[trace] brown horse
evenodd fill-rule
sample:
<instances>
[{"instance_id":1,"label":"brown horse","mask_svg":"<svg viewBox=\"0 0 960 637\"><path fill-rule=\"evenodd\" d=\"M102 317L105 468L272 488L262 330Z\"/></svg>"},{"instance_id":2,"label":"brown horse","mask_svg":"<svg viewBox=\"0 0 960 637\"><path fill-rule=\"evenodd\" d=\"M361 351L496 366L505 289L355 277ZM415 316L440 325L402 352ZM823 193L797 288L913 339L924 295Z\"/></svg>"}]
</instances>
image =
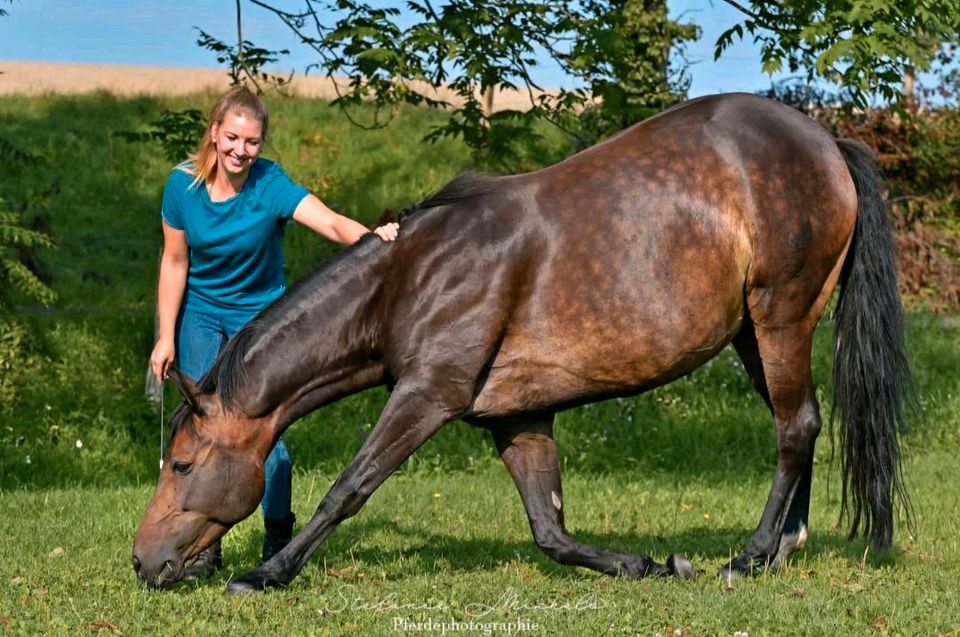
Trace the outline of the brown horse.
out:
<instances>
[{"instance_id":1,"label":"brown horse","mask_svg":"<svg viewBox=\"0 0 960 637\"><path fill-rule=\"evenodd\" d=\"M489 430L523 500L536 544L554 560L615 575L693 575L693 566L677 555L661 565L647 556L610 552L575 541L564 528L564 502L551 427L556 411L588 402L645 391L689 373L732 343L777 424L777 463L772 488L755 533L722 574L746 574L777 565L806 542L814 443L822 425L810 365L813 330L838 281L844 287L837 313L835 372L836 406L843 424L844 486L853 510L851 535L861 531L879 548L892 543L894 502L900 492L897 429L909 388L892 241L869 150L852 142L836 140L813 121L788 107L747 94L697 99L658 115L548 169L509 177L461 176L406 216L397 243L365 239L322 266L238 333L198 385L179 379L186 401L177 412L167 459L135 540L133 563L140 579L158 587L181 578L185 563L255 509L263 490L263 460L286 426L317 407L375 385L390 384L393 390L374 429L294 541L264 565L229 582L229 592L249 592L288 584L337 525L352 515L398 466L445 423L458 418Z\"/></svg>"}]
</instances>

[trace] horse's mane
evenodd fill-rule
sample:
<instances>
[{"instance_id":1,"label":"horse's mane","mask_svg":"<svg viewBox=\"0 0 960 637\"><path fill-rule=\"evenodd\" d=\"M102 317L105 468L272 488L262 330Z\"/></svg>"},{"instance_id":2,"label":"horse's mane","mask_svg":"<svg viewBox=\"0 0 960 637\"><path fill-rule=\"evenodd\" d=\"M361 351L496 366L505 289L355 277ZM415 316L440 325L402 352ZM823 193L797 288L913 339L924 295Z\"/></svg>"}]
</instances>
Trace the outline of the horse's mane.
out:
<instances>
[{"instance_id":1,"label":"horse's mane","mask_svg":"<svg viewBox=\"0 0 960 637\"><path fill-rule=\"evenodd\" d=\"M495 189L504 177L480 173L473 171L466 171L461 173L439 190L418 203L401 210L400 217L401 221L416 213L429 209L462 202L488 193Z\"/></svg>"},{"instance_id":2,"label":"horse's mane","mask_svg":"<svg viewBox=\"0 0 960 637\"><path fill-rule=\"evenodd\" d=\"M225 409L234 409L238 407L236 400L247 380L244 359L252 344L271 324L271 317L277 307L298 302L303 296L312 292L316 280L323 277L343 261L360 251L370 251L365 246L380 243L373 234L367 234L359 241L325 261L292 285L285 294L247 324L231 338L212 366L198 383L198 390L202 393L218 392L222 404ZM485 194L495 189L500 177L468 171L459 175L438 191L418 203L403 209L400 215L401 222L413 215L425 210L462 202Z\"/></svg>"},{"instance_id":3,"label":"horse's mane","mask_svg":"<svg viewBox=\"0 0 960 637\"><path fill-rule=\"evenodd\" d=\"M261 312L232 337L219 355L211 368L203 375L198 384L198 391L205 394L217 391L224 409L233 409L237 407L235 399L246 382L247 377L244 359L252 341L263 331L263 313Z\"/></svg>"}]
</instances>

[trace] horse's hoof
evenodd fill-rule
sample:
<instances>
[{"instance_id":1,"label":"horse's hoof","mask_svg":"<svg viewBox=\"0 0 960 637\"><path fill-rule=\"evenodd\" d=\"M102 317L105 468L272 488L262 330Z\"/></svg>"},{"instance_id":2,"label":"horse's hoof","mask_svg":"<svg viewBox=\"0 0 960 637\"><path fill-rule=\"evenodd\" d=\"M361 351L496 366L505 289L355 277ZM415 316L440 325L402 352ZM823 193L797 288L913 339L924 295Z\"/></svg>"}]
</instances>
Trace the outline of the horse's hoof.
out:
<instances>
[{"instance_id":1,"label":"horse's hoof","mask_svg":"<svg viewBox=\"0 0 960 637\"><path fill-rule=\"evenodd\" d=\"M667 559L666 565L670 573L681 580L689 580L694 578L700 573L684 555L674 554Z\"/></svg>"},{"instance_id":2,"label":"horse's hoof","mask_svg":"<svg viewBox=\"0 0 960 637\"><path fill-rule=\"evenodd\" d=\"M752 559L740 556L723 566L719 572L717 577L731 585L734 580L746 577L753 577L758 575L765 571L769 570L770 564L768 560L757 558Z\"/></svg>"},{"instance_id":3,"label":"horse's hoof","mask_svg":"<svg viewBox=\"0 0 960 637\"><path fill-rule=\"evenodd\" d=\"M734 567L732 563L728 563L722 567L718 573L718 578L728 586L732 586L734 582L741 579L747 575L735 567Z\"/></svg>"},{"instance_id":4,"label":"horse's hoof","mask_svg":"<svg viewBox=\"0 0 960 637\"><path fill-rule=\"evenodd\" d=\"M227 585L226 593L234 595L262 594L268 587L277 588L282 586L280 583L269 580L255 571L238 576L230 580Z\"/></svg>"},{"instance_id":5,"label":"horse's hoof","mask_svg":"<svg viewBox=\"0 0 960 637\"><path fill-rule=\"evenodd\" d=\"M227 593L233 595L242 595L261 594L265 591L262 582L254 582L238 580L232 580L227 583L226 590Z\"/></svg>"}]
</instances>

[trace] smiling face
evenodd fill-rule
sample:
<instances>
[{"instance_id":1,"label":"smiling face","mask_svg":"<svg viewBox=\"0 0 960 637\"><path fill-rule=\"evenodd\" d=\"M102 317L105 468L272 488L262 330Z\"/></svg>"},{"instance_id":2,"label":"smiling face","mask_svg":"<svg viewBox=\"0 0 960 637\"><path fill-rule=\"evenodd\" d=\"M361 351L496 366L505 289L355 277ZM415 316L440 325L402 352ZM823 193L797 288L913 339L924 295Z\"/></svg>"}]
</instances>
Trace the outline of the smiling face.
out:
<instances>
[{"instance_id":1,"label":"smiling face","mask_svg":"<svg viewBox=\"0 0 960 637\"><path fill-rule=\"evenodd\" d=\"M240 111L228 111L219 123L215 122L211 125L210 134L216 149L218 166L228 178L245 178L249 170L261 152L263 143L263 124L251 115Z\"/></svg>"}]
</instances>

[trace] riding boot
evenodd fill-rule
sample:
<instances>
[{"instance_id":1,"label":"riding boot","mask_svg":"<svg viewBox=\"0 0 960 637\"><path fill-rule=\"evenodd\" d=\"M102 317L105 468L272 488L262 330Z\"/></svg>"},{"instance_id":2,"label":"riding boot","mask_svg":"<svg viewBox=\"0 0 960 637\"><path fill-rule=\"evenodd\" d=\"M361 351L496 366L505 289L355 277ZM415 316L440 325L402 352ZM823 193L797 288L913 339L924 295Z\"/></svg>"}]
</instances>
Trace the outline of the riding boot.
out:
<instances>
[{"instance_id":1,"label":"riding boot","mask_svg":"<svg viewBox=\"0 0 960 637\"><path fill-rule=\"evenodd\" d=\"M209 577L221 568L222 562L222 550L221 541L218 539L209 547L201 552L195 560L185 568L184 579L191 580L199 579Z\"/></svg>"},{"instance_id":2,"label":"riding boot","mask_svg":"<svg viewBox=\"0 0 960 637\"><path fill-rule=\"evenodd\" d=\"M289 543L292 538L293 527L296 519L294 514L290 513L286 517L276 520L268 518L264 518L265 528L265 533L262 554L262 561L266 562Z\"/></svg>"}]
</instances>

